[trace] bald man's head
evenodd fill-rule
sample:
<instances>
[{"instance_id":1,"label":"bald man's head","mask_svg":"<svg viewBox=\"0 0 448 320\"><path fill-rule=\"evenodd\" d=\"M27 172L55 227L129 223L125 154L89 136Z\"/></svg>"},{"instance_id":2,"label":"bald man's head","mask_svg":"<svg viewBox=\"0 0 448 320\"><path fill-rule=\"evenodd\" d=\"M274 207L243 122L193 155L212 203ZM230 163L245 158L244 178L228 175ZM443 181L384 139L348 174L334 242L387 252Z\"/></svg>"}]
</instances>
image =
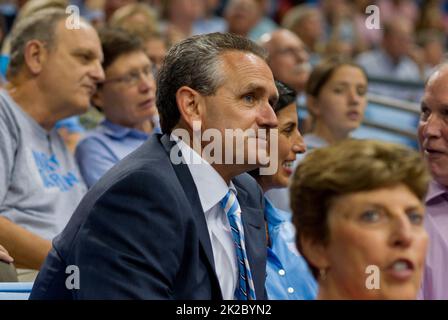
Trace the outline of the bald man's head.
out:
<instances>
[{"instance_id":1,"label":"bald man's head","mask_svg":"<svg viewBox=\"0 0 448 320\"><path fill-rule=\"evenodd\" d=\"M298 37L297 35L286 29L280 29L271 33L263 35L261 38L260 43L268 52L268 61L275 78L285 83L299 92L303 91L310 72L309 57L304 44Z\"/></svg>"},{"instance_id":2,"label":"bald man's head","mask_svg":"<svg viewBox=\"0 0 448 320\"><path fill-rule=\"evenodd\" d=\"M437 68L435 72L428 79L425 86L425 90L421 105L421 113L418 130L418 135L420 146L432 175L435 180L444 186L448 186L448 89L448 64L445 63Z\"/></svg>"}]
</instances>

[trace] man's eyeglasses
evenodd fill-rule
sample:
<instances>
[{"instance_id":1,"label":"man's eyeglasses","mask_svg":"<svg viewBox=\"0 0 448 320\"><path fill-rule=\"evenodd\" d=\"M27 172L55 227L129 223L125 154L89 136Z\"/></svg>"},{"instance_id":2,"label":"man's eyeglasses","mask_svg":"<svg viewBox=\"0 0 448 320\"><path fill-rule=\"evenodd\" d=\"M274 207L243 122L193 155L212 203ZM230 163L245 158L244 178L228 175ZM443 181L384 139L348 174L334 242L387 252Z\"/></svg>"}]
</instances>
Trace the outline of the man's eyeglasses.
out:
<instances>
[{"instance_id":1,"label":"man's eyeglasses","mask_svg":"<svg viewBox=\"0 0 448 320\"><path fill-rule=\"evenodd\" d=\"M115 82L122 83L128 86L134 86L138 84L142 79L143 78L149 80L147 79L152 79L155 77L155 73L157 72L155 65L151 65L146 67L139 70L133 70L126 74L122 76L114 78L108 79L107 79L103 82L100 84L105 84Z\"/></svg>"}]
</instances>

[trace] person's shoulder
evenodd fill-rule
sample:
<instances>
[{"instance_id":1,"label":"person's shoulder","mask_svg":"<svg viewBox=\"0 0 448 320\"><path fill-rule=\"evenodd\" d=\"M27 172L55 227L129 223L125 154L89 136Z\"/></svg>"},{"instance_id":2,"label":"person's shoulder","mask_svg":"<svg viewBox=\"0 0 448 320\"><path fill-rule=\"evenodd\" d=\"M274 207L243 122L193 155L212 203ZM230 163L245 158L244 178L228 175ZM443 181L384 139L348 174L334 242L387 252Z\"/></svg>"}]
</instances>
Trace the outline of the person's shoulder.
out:
<instances>
[{"instance_id":1,"label":"person's shoulder","mask_svg":"<svg viewBox=\"0 0 448 320\"><path fill-rule=\"evenodd\" d=\"M12 103L11 99L7 93L4 89L0 89L0 119L6 119L6 117L11 116L14 111L13 103Z\"/></svg>"},{"instance_id":2,"label":"person's shoulder","mask_svg":"<svg viewBox=\"0 0 448 320\"><path fill-rule=\"evenodd\" d=\"M161 134L150 135L150 138L138 148L119 162L100 179L101 183L103 189L108 189L108 187L121 182L126 183L137 183L141 185L171 185L175 174L168 153L164 149L160 140Z\"/></svg>"},{"instance_id":3,"label":"person's shoulder","mask_svg":"<svg viewBox=\"0 0 448 320\"><path fill-rule=\"evenodd\" d=\"M95 128L86 132L85 134L78 143L76 149L76 153L91 152L89 151L93 148L98 151L97 147L98 148L106 148L108 144L107 137L102 131L101 128Z\"/></svg>"},{"instance_id":4,"label":"person's shoulder","mask_svg":"<svg viewBox=\"0 0 448 320\"><path fill-rule=\"evenodd\" d=\"M239 175L232 179L232 181L237 189L238 192L242 191L247 193L248 197L248 202L254 202L261 205L263 202L263 193L260 186L257 182L252 176L247 173L244 173Z\"/></svg>"},{"instance_id":5,"label":"person's shoulder","mask_svg":"<svg viewBox=\"0 0 448 320\"><path fill-rule=\"evenodd\" d=\"M233 183L238 187L247 190L252 190L259 187L257 182L252 176L247 173L242 173L244 174L241 174L232 179Z\"/></svg>"},{"instance_id":6,"label":"person's shoulder","mask_svg":"<svg viewBox=\"0 0 448 320\"><path fill-rule=\"evenodd\" d=\"M370 63L374 61L379 58L380 53L376 50L370 50L359 54L355 59L357 63L362 64L366 63Z\"/></svg>"}]
</instances>

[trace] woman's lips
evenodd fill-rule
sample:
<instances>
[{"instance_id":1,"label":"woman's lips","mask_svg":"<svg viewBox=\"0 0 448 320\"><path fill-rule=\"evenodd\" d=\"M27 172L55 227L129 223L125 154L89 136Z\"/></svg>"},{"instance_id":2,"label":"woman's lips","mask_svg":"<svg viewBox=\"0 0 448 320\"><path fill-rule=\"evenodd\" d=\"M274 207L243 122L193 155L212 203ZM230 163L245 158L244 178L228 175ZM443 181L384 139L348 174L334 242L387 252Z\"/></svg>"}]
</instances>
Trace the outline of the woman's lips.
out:
<instances>
[{"instance_id":1,"label":"woman's lips","mask_svg":"<svg viewBox=\"0 0 448 320\"><path fill-rule=\"evenodd\" d=\"M283 161L282 168L284 171L288 176L292 175L293 171L293 161L285 161L284 163Z\"/></svg>"},{"instance_id":2,"label":"woman's lips","mask_svg":"<svg viewBox=\"0 0 448 320\"><path fill-rule=\"evenodd\" d=\"M360 113L356 111L351 111L347 113L347 117L351 120L356 121L360 119Z\"/></svg>"},{"instance_id":3,"label":"woman's lips","mask_svg":"<svg viewBox=\"0 0 448 320\"><path fill-rule=\"evenodd\" d=\"M399 281L406 281L410 279L413 275L415 270L414 264L409 260L407 259L396 259L392 264L387 267L385 271L388 276L393 279Z\"/></svg>"}]
</instances>

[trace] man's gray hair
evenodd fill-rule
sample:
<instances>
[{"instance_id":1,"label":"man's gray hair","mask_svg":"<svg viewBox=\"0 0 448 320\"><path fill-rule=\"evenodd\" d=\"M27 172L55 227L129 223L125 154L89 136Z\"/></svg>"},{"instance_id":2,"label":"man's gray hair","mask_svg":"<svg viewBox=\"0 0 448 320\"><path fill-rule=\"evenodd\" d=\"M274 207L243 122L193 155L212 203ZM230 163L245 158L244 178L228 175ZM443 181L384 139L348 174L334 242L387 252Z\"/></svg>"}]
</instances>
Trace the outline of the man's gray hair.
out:
<instances>
[{"instance_id":1,"label":"man's gray hair","mask_svg":"<svg viewBox=\"0 0 448 320\"><path fill-rule=\"evenodd\" d=\"M204 96L209 96L214 94L224 80L221 67L222 62L219 58L223 53L231 51L240 51L254 54L266 61L266 55L265 50L250 40L239 36L228 33L212 33L204 35L194 36L184 40L173 46L169 51L159 72L157 79L157 99L156 104L159 112L161 123L161 128L164 133L170 133L179 121L180 115L176 100L176 94L179 88L183 86L187 86L197 91Z\"/></svg>"},{"instance_id":2,"label":"man's gray hair","mask_svg":"<svg viewBox=\"0 0 448 320\"><path fill-rule=\"evenodd\" d=\"M51 50L55 44L55 32L58 22L68 17L68 14L63 10L59 8L55 9L45 9L25 18L24 18L15 25L11 33L11 45L10 62L8 67L7 76L8 80L10 80L16 76L24 65L25 61L24 57L26 44L32 40L37 40L45 44L47 49Z\"/></svg>"}]
</instances>

